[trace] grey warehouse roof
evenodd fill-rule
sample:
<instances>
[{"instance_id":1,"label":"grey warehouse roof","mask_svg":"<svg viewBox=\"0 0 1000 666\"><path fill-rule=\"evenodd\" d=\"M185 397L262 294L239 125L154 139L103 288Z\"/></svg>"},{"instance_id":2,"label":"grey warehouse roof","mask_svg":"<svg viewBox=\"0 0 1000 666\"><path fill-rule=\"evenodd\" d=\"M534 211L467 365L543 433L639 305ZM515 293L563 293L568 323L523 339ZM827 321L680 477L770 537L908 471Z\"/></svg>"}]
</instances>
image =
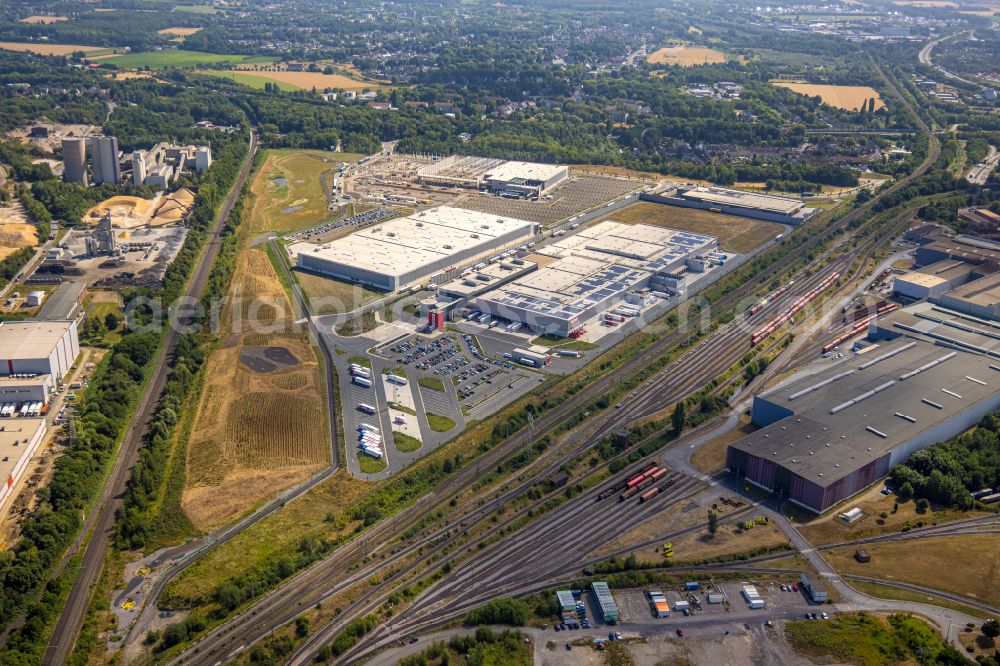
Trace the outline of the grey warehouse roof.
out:
<instances>
[{"instance_id":1,"label":"grey warehouse roof","mask_svg":"<svg viewBox=\"0 0 1000 666\"><path fill-rule=\"evenodd\" d=\"M733 447L778 464L812 482L825 486L890 452L901 444L1000 391L1000 364L991 363L979 355L901 336L815 375L794 382L762 398L773 405L792 411L793 415L776 422L734 443Z\"/></svg>"}]
</instances>

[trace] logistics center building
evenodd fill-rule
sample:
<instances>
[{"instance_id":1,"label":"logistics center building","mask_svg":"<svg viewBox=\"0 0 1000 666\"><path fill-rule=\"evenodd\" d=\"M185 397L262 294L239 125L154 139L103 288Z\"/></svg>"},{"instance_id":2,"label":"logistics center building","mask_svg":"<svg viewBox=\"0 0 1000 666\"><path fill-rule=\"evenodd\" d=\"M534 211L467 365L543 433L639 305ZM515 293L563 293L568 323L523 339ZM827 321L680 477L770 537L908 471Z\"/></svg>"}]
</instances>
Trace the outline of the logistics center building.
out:
<instances>
[{"instance_id":1,"label":"logistics center building","mask_svg":"<svg viewBox=\"0 0 1000 666\"><path fill-rule=\"evenodd\" d=\"M533 239L537 230L536 223L480 212L448 207L438 207L407 217L394 219L329 242L320 244L304 242L294 244L289 249L300 268L387 291L396 291L428 280L443 279L462 265L523 244Z\"/></svg>"},{"instance_id":2,"label":"logistics center building","mask_svg":"<svg viewBox=\"0 0 1000 666\"><path fill-rule=\"evenodd\" d=\"M898 319L913 321L911 314L901 310L873 324L873 338L895 337L821 372L799 380L753 400L752 421L763 428L728 446L727 467L732 474L819 514L868 487L916 451L960 433L979 422L986 414L1000 407L1000 366L975 353L924 335L912 336L890 322ZM889 327L880 335L879 327Z\"/></svg>"},{"instance_id":3,"label":"logistics center building","mask_svg":"<svg viewBox=\"0 0 1000 666\"><path fill-rule=\"evenodd\" d=\"M558 165L508 161L492 169L483 176L489 190L503 194L505 193L523 196L538 196L565 180L568 176L568 167L564 165Z\"/></svg>"},{"instance_id":4,"label":"logistics center building","mask_svg":"<svg viewBox=\"0 0 1000 666\"><path fill-rule=\"evenodd\" d=\"M15 486L26 470L31 458L37 451L47 431L45 419L41 418L23 419L19 418L4 422L4 426L0 431L0 507L4 507L12 495Z\"/></svg>"},{"instance_id":5,"label":"logistics center building","mask_svg":"<svg viewBox=\"0 0 1000 666\"><path fill-rule=\"evenodd\" d=\"M554 258L553 262L473 299L472 305L481 311L515 322L520 321L536 331L565 336L632 291L647 288L668 291L664 283L676 284L683 281L683 274L692 266L698 266L694 270L703 270L703 260L719 248L715 237L644 224L629 225L612 221L606 221L538 249L537 254Z\"/></svg>"},{"instance_id":6,"label":"logistics center building","mask_svg":"<svg viewBox=\"0 0 1000 666\"><path fill-rule=\"evenodd\" d=\"M699 186L687 186L659 195L644 195L644 199L675 206L719 211L723 213L759 219L786 224L800 224L816 213L819 209L806 207L804 202L799 199L717 187Z\"/></svg>"}]
</instances>

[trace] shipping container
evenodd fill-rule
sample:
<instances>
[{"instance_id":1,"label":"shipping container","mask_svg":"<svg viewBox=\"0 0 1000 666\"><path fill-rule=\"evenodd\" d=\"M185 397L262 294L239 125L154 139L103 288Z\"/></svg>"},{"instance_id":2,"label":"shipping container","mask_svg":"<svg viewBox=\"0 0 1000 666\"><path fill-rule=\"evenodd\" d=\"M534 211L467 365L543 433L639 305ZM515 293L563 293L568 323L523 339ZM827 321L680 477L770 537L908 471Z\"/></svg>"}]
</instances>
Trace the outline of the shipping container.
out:
<instances>
[{"instance_id":1,"label":"shipping container","mask_svg":"<svg viewBox=\"0 0 1000 666\"><path fill-rule=\"evenodd\" d=\"M724 599L724 595L716 593L707 595L707 602L710 604L719 604L723 603Z\"/></svg>"},{"instance_id":2,"label":"shipping container","mask_svg":"<svg viewBox=\"0 0 1000 666\"><path fill-rule=\"evenodd\" d=\"M674 604L674 610L679 611L688 610L690 606L688 601L676 601Z\"/></svg>"},{"instance_id":3,"label":"shipping container","mask_svg":"<svg viewBox=\"0 0 1000 666\"><path fill-rule=\"evenodd\" d=\"M603 620L608 624L616 624L620 617L619 611L614 599L606 582L598 582L591 583L591 591L596 600L598 608Z\"/></svg>"},{"instance_id":4,"label":"shipping container","mask_svg":"<svg viewBox=\"0 0 1000 666\"><path fill-rule=\"evenodd\" d=\"M762 599L758 599L752 600L749 604L749 608L754 609L765 609L765 603Z\"/></svg>"},{"instance_id":5,"label":"shipping container","mask_svg":"<svg viewBox=\"0 0 1000 666\"><path fill-rule=\"evenodd\" d=\"M691 591L700 589L700 583L696 581L689 581L684 583L684 589L687 591Z\"/></svg>"}]
</instances>

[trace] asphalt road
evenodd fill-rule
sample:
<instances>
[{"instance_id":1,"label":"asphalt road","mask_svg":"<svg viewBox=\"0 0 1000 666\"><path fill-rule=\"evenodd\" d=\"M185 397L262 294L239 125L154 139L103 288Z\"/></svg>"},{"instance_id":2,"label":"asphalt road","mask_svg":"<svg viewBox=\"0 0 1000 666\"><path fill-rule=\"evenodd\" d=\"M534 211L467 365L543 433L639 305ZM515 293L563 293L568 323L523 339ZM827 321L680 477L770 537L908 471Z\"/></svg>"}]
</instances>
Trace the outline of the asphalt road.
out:
<instances>
[{"instance_id":1,"label":"asphalt road","mask_svg":"<svg viewBox=\"0 0 1000 666\"><path fill-rule=\"evenodd\" d=\"M94 508L94 532L86 546L80 572L75 581L46 649L42 664L55 666L67 663L80 630L93 588L99 578L114 531L115 518L146 432L167 379L169 365L181 336L177 326L170 326L153 368L150 383L143 395L127 429L107 482ZM203 291L215 259L221 247L223 227L249 175L258 143L256 133L252 131L249 149L238 178L219 210L213 227L184 294L188 298L196 298Z\"/></svg>"}]
</instances>

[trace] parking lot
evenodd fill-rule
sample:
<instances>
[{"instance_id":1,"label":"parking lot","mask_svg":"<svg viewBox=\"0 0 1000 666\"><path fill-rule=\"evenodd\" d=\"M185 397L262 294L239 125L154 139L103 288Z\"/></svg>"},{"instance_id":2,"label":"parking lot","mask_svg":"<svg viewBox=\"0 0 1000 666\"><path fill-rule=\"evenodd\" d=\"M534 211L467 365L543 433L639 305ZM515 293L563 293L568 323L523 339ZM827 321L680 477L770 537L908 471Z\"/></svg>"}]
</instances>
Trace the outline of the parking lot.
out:
<instances>
[{"instance_id":1,"label":"parking lot","mask_svg":"<svg viewBox=\"0 0 1000 666\"><path fill-rule=\"evenodd\" d=\"M452 206L541 223L545 226L550 226L648 185L644 182L596 176L574 175L547 193L552 199L543 198L537 201L504 198L483 193L469 194L453 202Z\"/></svg>"},{"instance_id":2,"label":"parking lot","mask_svg":"<svg viewBox=\"0 0 1000 666\"><path fill-rule=\"evenodd\" d=\"M391 208L379 207L338 220L327 222L317 226L297 232L288 236L288 239L321 242L331 235L335 235L344 230L355 231L398 216L399 212Z\"/></svg>"}]
</instances>

